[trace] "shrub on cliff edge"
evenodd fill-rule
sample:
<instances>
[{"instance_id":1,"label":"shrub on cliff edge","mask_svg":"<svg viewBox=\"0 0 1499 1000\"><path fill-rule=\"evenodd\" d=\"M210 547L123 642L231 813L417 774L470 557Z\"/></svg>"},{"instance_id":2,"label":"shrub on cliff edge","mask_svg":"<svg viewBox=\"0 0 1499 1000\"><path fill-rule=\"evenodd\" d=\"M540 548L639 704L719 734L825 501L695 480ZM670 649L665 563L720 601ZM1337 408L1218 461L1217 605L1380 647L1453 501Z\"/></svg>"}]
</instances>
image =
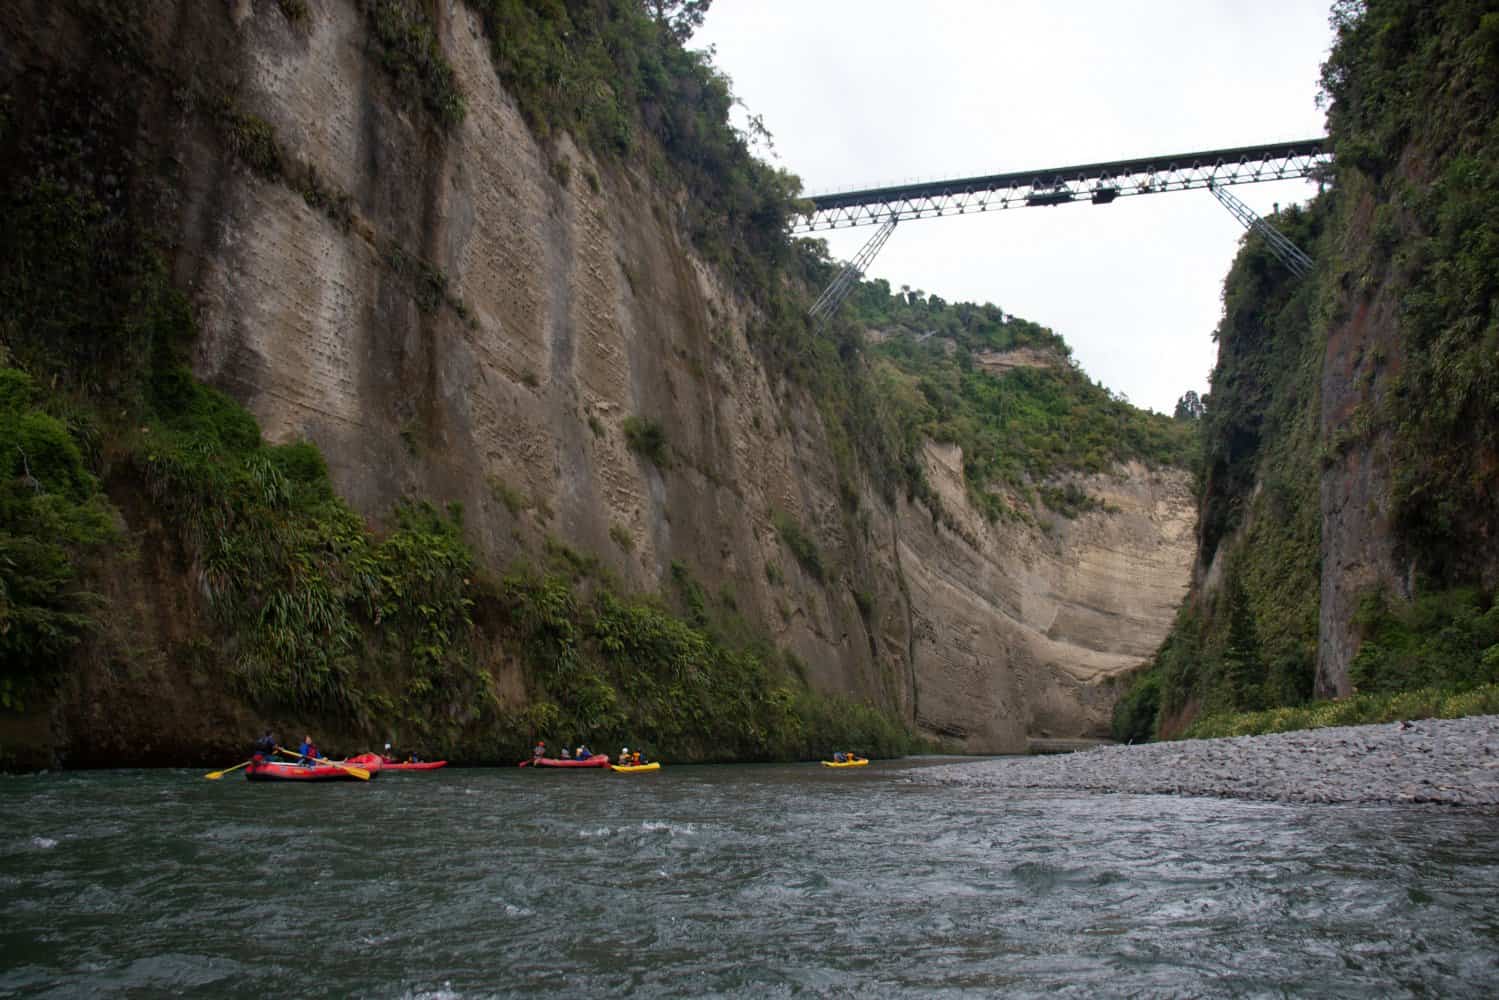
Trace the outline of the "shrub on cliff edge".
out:
<instances>
[{"instance_id":1,"label":"shrub on cliff edge","mask_svg":"<svg viewBox=\"0 0 1499 1000\"><path fill-rule=\"evenodd\" d=\"M64 421L38 408L40 394L29 375L12 367L0 369L0 708L22 709L35 685L53 679L62 666L66 655L95 623L91 613L98 599L80 587L77 565L81 558L115 536L109 509L96 480L87 470L76 438Z\"/></svg>"}]
</instances>

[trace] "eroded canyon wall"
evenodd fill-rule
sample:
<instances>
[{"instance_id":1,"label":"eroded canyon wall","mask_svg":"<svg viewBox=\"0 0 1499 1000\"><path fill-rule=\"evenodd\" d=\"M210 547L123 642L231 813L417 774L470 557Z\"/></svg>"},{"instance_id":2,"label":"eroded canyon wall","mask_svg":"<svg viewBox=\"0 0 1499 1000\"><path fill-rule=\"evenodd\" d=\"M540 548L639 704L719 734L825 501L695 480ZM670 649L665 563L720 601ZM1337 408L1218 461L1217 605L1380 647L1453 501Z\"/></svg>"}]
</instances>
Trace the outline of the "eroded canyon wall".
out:
<instances>
[{"instance_id":1,"label":"eroded canyon wall","mask_svg":"<svg viewBox=\"0 0 1499 1000\"><path fill-rule=\"evenodd\" d=\"M482 19L463 2L433 3L428 12L467 105L462 121L442 129L397 93L375 57L362 5L328 0L294 21L276 3L142 4L135 34L155 92L140 95L138 152L159 162L173 189L166 229L175 276L197 309L196 373L248 406L271 441L311 440L321 448L339 492L376 524L403 498L463 503L468 539L496 570L556 539L597 556L634 589L657 589L677 562L804 661L811 685L895 710L920 731L969 752L1022 752L1028 736L1103 736L1113 692L1106 681L1146 659L1165 634L1186 587L1194 552L1194 506L1185 472L1129 466L1085 483L1107 506L1071 520L1051 515L988 523L965 496L961 456L935 444L926 451L927 473L943 501L946 517L864 485L858 520L842 511L833 456L815 404L800 387L768 374L750 341L758 315L691 247L679 222L689 192L672 189L641 167L595 157L562 133L539 140L494 74ZM104 58L67 6L30 2L9 7L0 54L6 75L74 71L82 53ZM830 556L824 580L801 570L771 520L776 510L797 521ZM264 123L280 151L279 171L259 170L233 147L244 123ZM626 419L654 421L669 439L669 461L655 462L628 447ZM215 122L184 86L229 103ZM296 178L316 177L329 198L313 198Z\"/></svg>"},{"instance_id":2,"label":"eroded canyon wall","mask_svg":"<svg viewBox=\"0 0 1499 1000\"><path fill-rule=\"evenodd\" d=\"M1267 220L1317 262L1306 276L1285 270L1257 238L1247 238L1225 284L1218 359L1204 418L1200 566L1180 623L1124 705L1120 734L1174 736L1200 720L1197 736L1243 730L1233 716L1327 699L1344 701L1347 723L1433 708L1392 707L1394 698L1451 699L1444 712L1478 710L1473 692L1495 684L1499 653L1494 597L1499 574L1499 383L1493 303L1499 295L1499 213L1495 212L1499 156L1499 14L1484 2L1372 0L1332 6L1334 41L1320 78L1332 161L1309 204L1286 208Z\"/></svg>"}]
</instances>

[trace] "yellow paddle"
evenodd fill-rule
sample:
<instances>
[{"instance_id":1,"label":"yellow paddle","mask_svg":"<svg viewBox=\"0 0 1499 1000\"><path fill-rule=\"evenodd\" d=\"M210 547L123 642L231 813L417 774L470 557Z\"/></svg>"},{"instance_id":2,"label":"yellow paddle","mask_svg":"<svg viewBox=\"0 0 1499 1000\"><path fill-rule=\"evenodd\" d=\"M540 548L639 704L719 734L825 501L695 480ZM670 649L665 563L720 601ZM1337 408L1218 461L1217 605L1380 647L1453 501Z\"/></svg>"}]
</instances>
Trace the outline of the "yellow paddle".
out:
<instances>
[{"instance_id":1,"label":"yellow paddle","mask_svg":"<svg viewBox=\"0 0 1499 1000\"><path fill-rule=\"evenodd\" d=\"M209 773L203 776L209 780L217 780L221 778L226 774L244 767L253 762L253 757L252 760L248 760L232 767L222 770Z\"/></svg>"},{"instance_id":2,"label":"yellow paddle","mask_svg":"<svg viewBox=\"0 0 1499 1000\"><path fill-rule=\"evenodd\" d=\"M311 760L339 768L359 779L366 781L370 779L370 772L366 769L344 765L321 757L310 757ZM278 752L301 759L303 755L285 749L277 745Z\"/></svg>"}]
</instances>

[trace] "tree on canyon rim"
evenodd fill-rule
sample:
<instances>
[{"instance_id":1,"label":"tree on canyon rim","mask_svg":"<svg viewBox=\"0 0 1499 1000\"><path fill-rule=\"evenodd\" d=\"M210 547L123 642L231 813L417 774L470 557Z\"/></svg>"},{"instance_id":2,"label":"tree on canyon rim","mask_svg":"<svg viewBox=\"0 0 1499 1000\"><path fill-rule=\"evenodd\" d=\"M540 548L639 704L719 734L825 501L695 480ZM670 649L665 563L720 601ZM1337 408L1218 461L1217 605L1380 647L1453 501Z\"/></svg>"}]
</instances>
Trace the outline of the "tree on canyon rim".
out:
<instances>
[{"instance_id":1,"label":"tree on canyon rim","mask_svg":"<svg viewBox=\"0 0 1499 1000\"><path fill-rule=\"evenodd\" d=\"M713 0L647 0L647 6L655 21L672 35L678 42L685 43L702 23Z\"/></svg>"},{"instance_id":2,"label":"tree on canyon rim","mask_svg":"<svg viewBox=\"0 0 1499 1000\"><path fill-rule=\"evenodd\" d=\"M1178 421L1199 419L1204 415L1205 407L1199 395L1194 391L1188 390L1177 402L1173 416Z\"/></svg>"}]
</instances>

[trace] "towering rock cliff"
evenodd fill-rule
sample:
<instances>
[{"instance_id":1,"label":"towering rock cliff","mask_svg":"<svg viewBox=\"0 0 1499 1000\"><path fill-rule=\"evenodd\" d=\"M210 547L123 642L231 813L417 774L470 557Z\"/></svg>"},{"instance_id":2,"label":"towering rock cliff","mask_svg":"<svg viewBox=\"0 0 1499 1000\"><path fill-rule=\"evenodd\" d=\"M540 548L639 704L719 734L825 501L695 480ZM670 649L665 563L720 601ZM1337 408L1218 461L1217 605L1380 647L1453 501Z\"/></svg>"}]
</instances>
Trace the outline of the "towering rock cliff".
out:
<instances>
[{"instance_id":1,"label":"towering rock cliff","mask_svg":"<svg viewBox=\"0 0 1499 1000\"><path fill-rule=\"evenodd\" d=\"M56 3L10 3L0 17L0 92L5 98L6 175L12 205L45 205L36 179L57 173L132 219L147 216L171 285L185 295L198 331L186 354L194 375L251 411L269 445L316 444L336 492L382 538L404 537L414 501L462 512L462 537L492 574L564 555L619 593L681 590L689 605L706 601L785 652L810 692L870 706L951 747L976 752L1022 752L1028 735L1101 735L1112 704L1112 678L1150 656L1185 592L1195 520L1186 472L1128 463L1069 480L1103 502L1072 519L1049 513L996 522L974 509L960 450L931 444L919 456L944 516L848 463L813 392L768 360L765 329L785 314L699 236L701 190L688 190L647 128L625 156L537 119L503 82L502 5L404 2ZM412 694L352 652L327 666L341 685L381 679L382 701L333 712L257 698L222 680L249 659L222 611L216 574L232 548L178 527L150 437L164 430L143 417L138 433L94 458L125 543L92 558L91 587L108 598L110 624L63 657L58 683L0 729L7 753L53 749L81 761L196 755L244 736L264 717L378 740ZM456 622L478 603L474 686L499 714L447 712L457 729L423 731L431 742L478 757L520 746L553 717L525 715L563 683L485 629L485 613L515 634L540 626L505 603L512 590L466 596L467 575L451 596ZM7 329L8 349L41 381L49 372L22 330ZM770 298L806 295L792 268L765 269ZM60 378L78 400L108 396L108 386L68 374ZM274 600L250 587L245 598L262 633ZM388 583L391 617L426 598ZM365 636L377 635L383 612L367 599Z\"/></svg>"},{"instance_id":2,"label":"towering rock cliff","mask_svg":"<svg viewBox=\"0 0 1499 1000\"><path fill-rule=\"evenodd\" d=\"M1292 705L1310 699L1428 689L1460 692L1499 681L1499 514L1499 330L1495 309L1499 287L1499 171L1499 14L1490 2L1375 0L1332 5L1337 42L1323 71L1335 161L1328 190L1306 210L1292 210L1273 220L1319 262L1304 282L1281 271L1256 242L1248 242L1227 282L1218 362L1207 407L1201 550L1190 604L1120 722L1134 735L1176 732L1198 714Z\"/></svg>"},{"instance_id":3,"label":"towering rock cliff","mask_svg":"<svg viewBox=\"0 0 1499 1000\"><path fill-rule=\"evenodd\" d=\"M1354 620L1359 598L1378 591L1405 601L1444 590L1476 586L1491 593L1499 580L1499 322L1495 309L1499 287L1499 167L1499 14L1489 2L1449 2L1440 4L1376 3L1340 14L1338 46L1325 71L1325 84L1332 102L1328 119L1339 154L1343 243L1324 370L1323 427L1338 456L1329 462L1322 482L1325 581L1322 592L1320 684L1338 695L1351 689L1360 636Z\"/></svg>"}]
</instances>

